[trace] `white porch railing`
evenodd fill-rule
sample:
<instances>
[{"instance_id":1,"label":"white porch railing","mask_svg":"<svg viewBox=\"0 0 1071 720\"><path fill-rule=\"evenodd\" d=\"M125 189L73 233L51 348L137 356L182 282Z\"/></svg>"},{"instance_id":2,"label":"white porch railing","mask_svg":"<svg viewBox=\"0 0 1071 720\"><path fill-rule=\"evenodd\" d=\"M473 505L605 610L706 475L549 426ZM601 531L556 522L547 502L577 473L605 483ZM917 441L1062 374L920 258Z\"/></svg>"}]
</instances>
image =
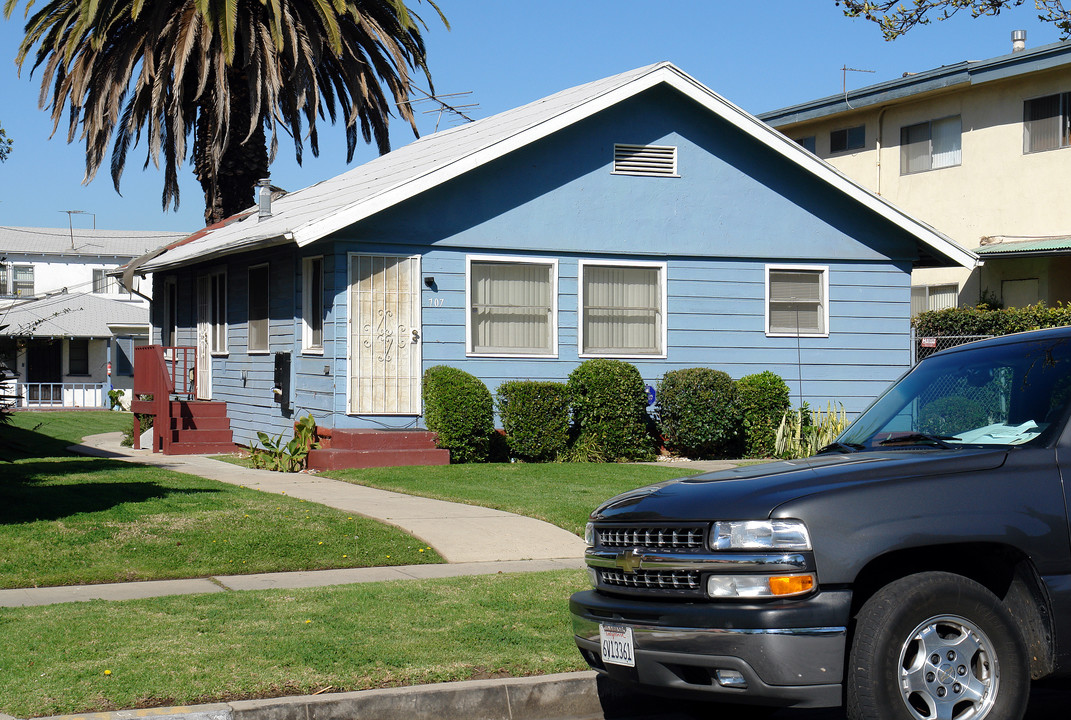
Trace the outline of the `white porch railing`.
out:
<instances>
[{"instance_id":1,"label":"white porch railing","mask_svg":"<svg viewBox=\"0 0 1071 720\"><path fill-rule=\"evenodd\" d=\"M17 395L15 407L23 409L96 408L107 409L107 392L105 383L26 383L25 382L3 383L5 393Z\"/></svg>"}]
</instances>

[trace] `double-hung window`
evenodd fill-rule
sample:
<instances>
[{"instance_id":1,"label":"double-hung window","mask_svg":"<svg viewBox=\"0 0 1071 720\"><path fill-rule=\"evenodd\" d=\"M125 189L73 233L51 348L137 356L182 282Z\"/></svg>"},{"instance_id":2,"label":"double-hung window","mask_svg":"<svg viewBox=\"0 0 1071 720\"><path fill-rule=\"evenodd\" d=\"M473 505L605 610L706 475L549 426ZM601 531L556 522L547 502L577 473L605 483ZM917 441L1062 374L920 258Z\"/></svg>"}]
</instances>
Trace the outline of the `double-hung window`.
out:
<instances>
[{"instance_id":1,"label":"double-hung window","mask_svg":"<svg viewBox=\"0 0 1071 720\"><path fill-rule=\"evenodd\" d=\"M1067 147L1071 141L1071 93L1061 93L1027 100L1024 103L1024 153L1029 153Z\"/></svg>"},{"instance_id":2,"label":"double-hung window","mask_svg":"<svg viewBox=\"0 0 1071 720\"><path fill-rule=\"evenodd\" d=\"M13 265L13 276L14 280L12 289L13 294L25 297L32 297L34 294L34 267L31 265Z\"/></svg>"},{"instance_id":3,"label":"double-hung window","mask_svg":"<svg viewBox=\"0 0 1071 720\"><path fill-rule=\"evenodd\" d=\"M269 348L269 319L270 291L269 266L265 264L252 267L248 269L248 352L267 352Z\"/></svg>"},{"instance_id":4,"label":"double-hung window","mask_svg":"<svg viewBox=\"0 0 1071 720\"><path fill-rule=\"evenodd\" d=\"M632 262L608 263L581 260L579 264L579 304L581 311L579 339L581 356L665 356L666 338L665 308L666 304L666 265L662 263L646 263Z\"/></svg>"},{"instance_id":5,"label":"double-hung window","mask_svg":"<svg viewBox=\"0 0 1071 720\"><path fill-rule=\"evenodd\" d=\"M119 293L117 280L108 276L106 269L93 269L93 287L92 292L96 294L100 294Z\"/></svg>"},{"instance_id":6,"label":"double-hung window","mask_svg":"<svg viewBox=\"0 0 1071 720\"><path fill-rule=\"evenodd\" d=\"M468 257L467 302L468 312L467 335L467 352L471 355L557 356L556 322L557 274L557 260L489 257Z\"/></svg>"},{"instance_id":7,"label":"double-hung window","mask_svg":"<svg viewBox=\"0 0 1071 720\"><path fill-rule=\"evenodd\" d=\"M828 268L819 266L780 266L768 265L766 269L766 334L770 336L780 336L799 337L803 336L828 337L829 306L828 301Z\"/></svg>"},{"instance_id":8,"label":"double-hung window","mask_svg":"<svg viewBox=\"0 0 1071 720\"><path fill-rule=\"evenodd\" d=\"M302 348L304 352L323 353L323 316L324 312L323 283L323 257L318 257L303 258L302 273Z\"/></svg>"},{"instance_id":9,"label":"double-hung window","mask_svg":"<svg viewBox=\"0 0 1071 720\"><path fill-rule=\"evenodd\" d=\"M901 127L901 174L908 174L961 165L961 117L956 116Z\"/></svg>"}]
</instances>

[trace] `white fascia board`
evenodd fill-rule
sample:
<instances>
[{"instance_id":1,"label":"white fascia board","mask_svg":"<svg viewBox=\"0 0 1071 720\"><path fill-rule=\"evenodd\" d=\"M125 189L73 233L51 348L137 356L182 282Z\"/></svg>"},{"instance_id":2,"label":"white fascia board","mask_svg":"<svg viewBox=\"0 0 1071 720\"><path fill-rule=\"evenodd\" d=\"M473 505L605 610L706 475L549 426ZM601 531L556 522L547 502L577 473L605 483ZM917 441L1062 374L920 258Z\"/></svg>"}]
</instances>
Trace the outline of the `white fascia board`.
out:
<instances>
[{"instance_id":1,"label":"white fascia board","mask_svg":"<svg viewBox=\"0 0 1071 720\"><path fill-rule=\"evenodd\" d=\"M169 261L160 262L150 261L139 267L138 274L156 272L201 262L205 262L252 249L272 247L289 243L294 241L293 235L289 232L285 232L281 235L252 237L201 253L186 253ZM166 257L166 252L159 257Z\"/></svg>"}]
</instances>

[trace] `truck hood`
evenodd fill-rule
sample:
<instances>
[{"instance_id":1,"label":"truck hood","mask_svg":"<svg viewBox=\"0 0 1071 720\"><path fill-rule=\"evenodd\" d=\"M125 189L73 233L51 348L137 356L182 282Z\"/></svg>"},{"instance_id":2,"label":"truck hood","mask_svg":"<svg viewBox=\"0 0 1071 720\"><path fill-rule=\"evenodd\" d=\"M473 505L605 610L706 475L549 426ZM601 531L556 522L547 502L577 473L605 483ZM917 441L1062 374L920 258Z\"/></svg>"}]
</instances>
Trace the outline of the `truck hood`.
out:
<instances>
[{"instance_id":1,"label":"truck hood","mask_svg":"<svg viewBox=\"0 0 1071 720\"><path fill-rule=\"evenodd\" d=\"M759 464L672 480L624 493L609 500L591 514L593 520L631 522L674 521L726 519L765 519L782 503L802 497L865 483L887 483L910 479L984 471L1001 467L1007 456L1007 449L951 449L921 449L822 455L803 459Z\"/></svg>"}]
</instances>

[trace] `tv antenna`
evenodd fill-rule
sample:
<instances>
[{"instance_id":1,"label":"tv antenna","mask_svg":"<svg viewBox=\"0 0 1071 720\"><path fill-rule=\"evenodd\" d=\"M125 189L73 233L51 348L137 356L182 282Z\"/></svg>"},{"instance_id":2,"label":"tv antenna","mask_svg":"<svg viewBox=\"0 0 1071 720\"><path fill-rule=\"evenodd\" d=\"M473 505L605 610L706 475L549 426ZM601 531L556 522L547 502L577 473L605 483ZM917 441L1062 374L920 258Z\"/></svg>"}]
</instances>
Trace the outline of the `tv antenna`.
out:
<instances>
[{"instance_id":1,"label":"tv antenna","mask_svg":"<svg viewBox=\"0 0 1071 720\"><path fill-rule=\"evenodd\" d=\"M420 103L432 103L438 106L427 110L422 110L423 114L438 113L434 131L438 131L440 123L445 113L470 123L475 120L466 113L479 107L479 103L471 103L459 104L452 102L448 102L443 98L457 98L471 95L473 91L450 93L439 95L430 93L412 84L411 88L424 96L413 100L405 102L412 107Z\"/></svg>"},{"instance_id":2,"label":"tv antenna","mask_svg":"<svg viewBox=\"0 0 1071 720\"><path fill-rule=\"evenodd\" d=\"M93 229L96 230L96 214L91 212L79 210L61 210L60 212L68 214L71 249L75 249L75 243L73 233L73 223L72 216L75 214L88 214L93 216Z\"/></svg>"},{"instance_id":3,"label":"tv antenna","mask_svg":"<svg viewBox=\"0 0 1071 720\"><path fill-rule=\"evenodd\" d=\"M846 103L850 109L855 109L848 100L846 85L846 80L847 72L852 72L875 73L875 70L851 68L844 64L841 69L842 71L842 92Z\"/></svg>"}]
</instances>

